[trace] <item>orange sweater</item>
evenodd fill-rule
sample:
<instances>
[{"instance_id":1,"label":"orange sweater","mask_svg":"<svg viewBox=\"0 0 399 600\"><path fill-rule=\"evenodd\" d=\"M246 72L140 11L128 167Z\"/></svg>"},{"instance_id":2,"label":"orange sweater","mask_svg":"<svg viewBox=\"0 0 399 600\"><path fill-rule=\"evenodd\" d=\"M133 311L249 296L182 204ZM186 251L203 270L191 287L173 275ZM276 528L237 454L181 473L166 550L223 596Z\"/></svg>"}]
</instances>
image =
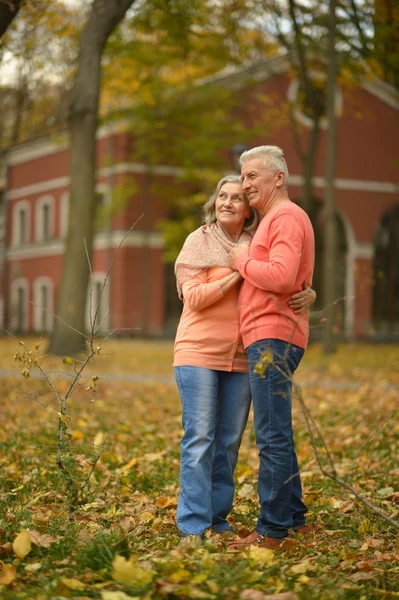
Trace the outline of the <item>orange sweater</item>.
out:
<instances>
[{"instance_id":1,"label":"orange sweater","mask_svg":"<svg viewBox=\"0 0 399 600\"><path fill-rule=\"evenodd\" d=\"M248 371L247 361L239 333L239 323L237 306L239 290L241 282L239 282L223 294L218 281L233 271L227 267L212 267L202 272L183 284L184 308L177 331L174 350L174 366L196 366L215 370L244 372Z\"/></svg>"},{"instance_id":2,"label":"orange sweater","mask_svg":"<svg viewBox=\"0 0 399 600\"><path fill-rule=\"evenodd\" d=\"M244 279L239 295L240 329L245 348L260 339L271 338L279 339L306 348L309 334L308 311L295 315L288 305L288 301L294 293L301 291L303 282L311 286L314 264L314 235L312 226L308 216L298 205L287 201L276 206L263 217L251 243L249 256L238 257L235 265Z\"/></svg>"}]
</instances>

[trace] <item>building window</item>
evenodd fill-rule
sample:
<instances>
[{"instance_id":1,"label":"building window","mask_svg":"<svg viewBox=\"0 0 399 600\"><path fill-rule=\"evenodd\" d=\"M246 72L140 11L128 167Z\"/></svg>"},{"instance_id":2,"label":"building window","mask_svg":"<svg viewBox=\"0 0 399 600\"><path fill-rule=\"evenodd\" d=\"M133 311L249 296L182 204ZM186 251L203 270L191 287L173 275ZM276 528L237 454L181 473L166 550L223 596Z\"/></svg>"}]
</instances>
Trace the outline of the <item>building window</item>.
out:
<instances>
[{"instance_id":1,"label":"building window","mask_svg":"<svg viewBox=\"0 0 399 600\"><path fill-rule=\"evenodd\" d=\"M48 277L38 277L34 283L34 328L37 333L46 333L51 331L53 322L53 281Z\"/></svg>"},{"instance_id":2,"label":"building window","mask_svg":"<svg viewBox=\"0 0 399 600\"><path fill-rule=\"evenodd\" d=\"M28 331L28 291L29 293L28 282L24 279L21 278L14 280L11 286L11 329L16 332L21 333Z\"/></svg>"},{"instance_id":3,"label":"building window","mask_svg":"<svg viewBox=\"0 0 399 600\"><path fill-rule=\"evenodd\" d=\"M40 242L44 242L48 241L54 237L54 222L53 218L54 212L53 208L54 206L54 201L52 196L46 196L37 200L36 209L36 241Z\"/></svg>"},{"instance_id":4,"label":"building window","mask_svg":"<svg viewBox=\"0 0 399 600\"><path fill-rule=\"evenodd\" d=\"M109 288L108 281L104 284L106 273L94 273L89 285L87 305L86 321L86 325L89 332L93 330L95 335L107 332L109 329Z\"/></svg>"},{"instance_id":5,"label":"building window","mask_svg":"<svg viewBox=\"0 0 399 600\"><path fill-rule=\"evenodd\" d=\"M110 214L110 190L108 186L101 184L96 187L96 232L102 232L107 231L109 227L111 215Z\"/></svg>"},{"instance_id":6,"label":"building window","mask_svg":"<svg viewBox=\"0 0 399 600\"><path fill-rule=\"evenodd\" d=\"M61 196L60 203L60 223L59 228L60 234L59 234L62 239L66 238L68 233L69 217L69 196L68 191Z\"/></svg>"},{"instance_id":7,"label":"building window","mask_svg":"<svg viewBox=\"0 0 399 600\"><path fill-rule=\"evenodd\" d=\"M399 265L398 261L399 249L399 203L386 213L379 222L374 241L374 278L373 301L373 322L376 332L386 337L398 335L399 329Z\"/></svg>"},{"instance_id":8,"label":"building window","mask_svg":"<svg viewBox=\"0 0 399 600\"><path fill-rule=\"evenodd\" d=\"M29 242L30 214L30 204L26 201L22 201L15 204L13 212L13 245L20 245L25 244Z\"/></svg>"}]
</instances>

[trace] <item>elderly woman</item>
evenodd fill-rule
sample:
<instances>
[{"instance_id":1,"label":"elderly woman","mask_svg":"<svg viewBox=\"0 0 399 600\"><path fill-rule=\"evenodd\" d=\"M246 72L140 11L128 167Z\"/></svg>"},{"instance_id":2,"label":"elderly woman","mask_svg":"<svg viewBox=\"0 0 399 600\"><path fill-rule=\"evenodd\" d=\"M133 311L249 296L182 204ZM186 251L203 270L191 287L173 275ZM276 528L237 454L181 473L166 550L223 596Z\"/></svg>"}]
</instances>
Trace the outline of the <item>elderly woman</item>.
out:
<instances>
[{"instance_id":1,"label":"elderly woman","mask_svg":"<svg viewBox=\"0 0 399 600\"><path fill-rule=\"evenodd\" d=\"M250 242L259 221L258 213L250 207L243 192L239 176L226 176L219 181L215 191L204 206L205 224L189 235L176 261L175 271L179 296L185 303L176 336L174 354L175 375L182 402L182 419L184 434L181 443L180 493L177 511L177 525L183 537L182 544L191 546L199 545L204 531L211 527L217 532L230 531L230 526L226 518L232 508L234 491L234 473L240 444L247 421L251 401L247 360L240 338L237 306L241 275L228 267L228 254L233 247ZM294 295L289 304L293 312L300 312L315 301L315 292L309 288Z\"/></svg>"}]
</instances>

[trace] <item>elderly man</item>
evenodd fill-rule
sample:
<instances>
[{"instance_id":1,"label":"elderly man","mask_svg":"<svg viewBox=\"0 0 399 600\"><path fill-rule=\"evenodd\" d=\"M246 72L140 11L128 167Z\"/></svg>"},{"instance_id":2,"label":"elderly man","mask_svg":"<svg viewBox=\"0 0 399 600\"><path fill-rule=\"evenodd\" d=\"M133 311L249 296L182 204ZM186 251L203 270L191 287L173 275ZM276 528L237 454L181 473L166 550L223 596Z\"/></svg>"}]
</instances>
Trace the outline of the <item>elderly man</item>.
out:
<instances>
[{"instance_id":1,"label":"elderly man","mask_svg":"<svg viewBox=\"0 0 399 600\"><path fill-rule=\"evenodd\" d=\"M292 420L292 375L298 366L306 348L309 332L307 310L298 317L288 306L288 299L293 293L301 290L304 284L311 285L314 265L314 233L308 216L299 206L289 200L287 189L288 172L282 149L275 146L260 146L244 152L240 159L243 188L251 206L260 212L262 219L250 245L239 246L230 252L230 266L241 274L244 279L239 298L240 328L250 367L250 383L253 402L256 439L260 459L258 486L260 513L255 531L247 537L228 544L232 548L244 548L250 545L272 548L288 543L289 530L305 533L309 530L305 517L307 509L301 498L302 491L297 459L293 441Z\"/></svg>"}]
</instances>

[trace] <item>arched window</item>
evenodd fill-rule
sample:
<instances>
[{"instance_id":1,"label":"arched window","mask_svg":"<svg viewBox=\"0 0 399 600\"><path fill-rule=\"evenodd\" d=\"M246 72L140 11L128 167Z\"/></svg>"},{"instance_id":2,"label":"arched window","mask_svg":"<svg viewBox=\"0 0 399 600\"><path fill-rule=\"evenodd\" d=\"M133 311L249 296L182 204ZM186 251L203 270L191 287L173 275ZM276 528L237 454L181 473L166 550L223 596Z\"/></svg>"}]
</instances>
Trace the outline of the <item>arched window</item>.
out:
<instances>
[{"instance_id":1,"label":"arched window","mask_svg":"<svg viewBox=\"0 0 399 600\"><path fill-rule=\"evenodd\" d=\"M36 237L36 241L41 242L46 242L54 237L54 200L52 196L44 196L37 201L35 213Z\"/></svg>"},{"instance_id":2,"label":"arched window","mask_svg":"<svg viewBox=\"0 0 399 600\"><path fill-rule=\"evenodd\" d=\"M53 322L53 281L48 277L38 277L34 283L34 328L37 333L46 333L51 331Z\"/></svg>"},{"instance_id":3,"label":"arched window","mask_svg":"<svg viewBox=\"0 0 399 600\"><path fill-rule=\"evenodd\" d=\"M373 311L373 321L376 332L386 334L399 334L399 328L399 212L399 203L382 217L378 225L374 242L374 276Z\"/></svg>"},{"instance_id":4,"label":"arched window","mask_svg":"<svg viewBox=\"0 0 399 600\"><path fill-rule=\"evenodd\" d=\"M16 203L15 204L13 210L13 245L17 246L28 243L30 238L29 234L30 228L30 205L28 201L21 201Z\"/></svg>"},{"instance_id":5,"label":"arched window","mask_svg":"<svg viewBox=\"0 0 399 600\"><path fill-rule=\"evenodd\" d=\"M94 334L97 335L107 332L109 329L109 288L108 281L104 284L106 273L96 272L98 273L94 273L89 284L86 315L86 326L88 331L92 331L93 324L94 322Z\"/></svg>"},{"instance_id":6,"label":"arched window","mask_svg":"<svg viewBox=\"0 0 399 600\"><path fill-rule=\"evenodd\" d=\"M111 192L109 186L105 184L98 184L96 187L96 231L99 232L107 231L110 221L111 216L110 211Z\"/></svg>"},{"instance_id":7,"label":"arched window","mask_svg":"<svg viewBox=\"0 0 399 600\"><path fill-rule=\"evenodd\" d=\"M19 334L28 331L28 325L29 319L28 314L29 306L28 308L29 296L29 286L27 280L22 278L18 278L13 281L11 285L11 329Z\"/></svg>"},{"instance_id":8,"label":"arched window","mask_svg":"<svg viewBox=\"0 0 399 600\"><path fill-rule=\"evenodd\" d=\"M336 333L343 333L346 329L345 316L346 318L346 303L350 301L347 297L346 291L347 259L348 244L347 233L344 222L340 214L337 211L336 216L337 250L336 263L337 267L335 273L336 277L335 286L336 292L335 319L334 326ZM324 284L323 280L324 270L324 238L325 212L322 201L313 197L309 212L309 216L313 225L315 236L315 266L313 276L313 282L312 286L315 290L317 294L316 302L312 307L312 311L321 311L326 307L326 303L324 299ZM317 330L318 324L311 323L312 337L317 338L321 330Z\"/></svg>"},{"instance_id":9,"label":"arched window","mask_svg":"<svg viewBox=\"0 0 399 600\"><path fill-rule=\"evenodd\" d=\"M69 193L65 192L61 197L60 202L60 221L59 228L60 234L59 234L61 238L66 238L68 232L69 216Z\"/></svg>"}]
</instances>

